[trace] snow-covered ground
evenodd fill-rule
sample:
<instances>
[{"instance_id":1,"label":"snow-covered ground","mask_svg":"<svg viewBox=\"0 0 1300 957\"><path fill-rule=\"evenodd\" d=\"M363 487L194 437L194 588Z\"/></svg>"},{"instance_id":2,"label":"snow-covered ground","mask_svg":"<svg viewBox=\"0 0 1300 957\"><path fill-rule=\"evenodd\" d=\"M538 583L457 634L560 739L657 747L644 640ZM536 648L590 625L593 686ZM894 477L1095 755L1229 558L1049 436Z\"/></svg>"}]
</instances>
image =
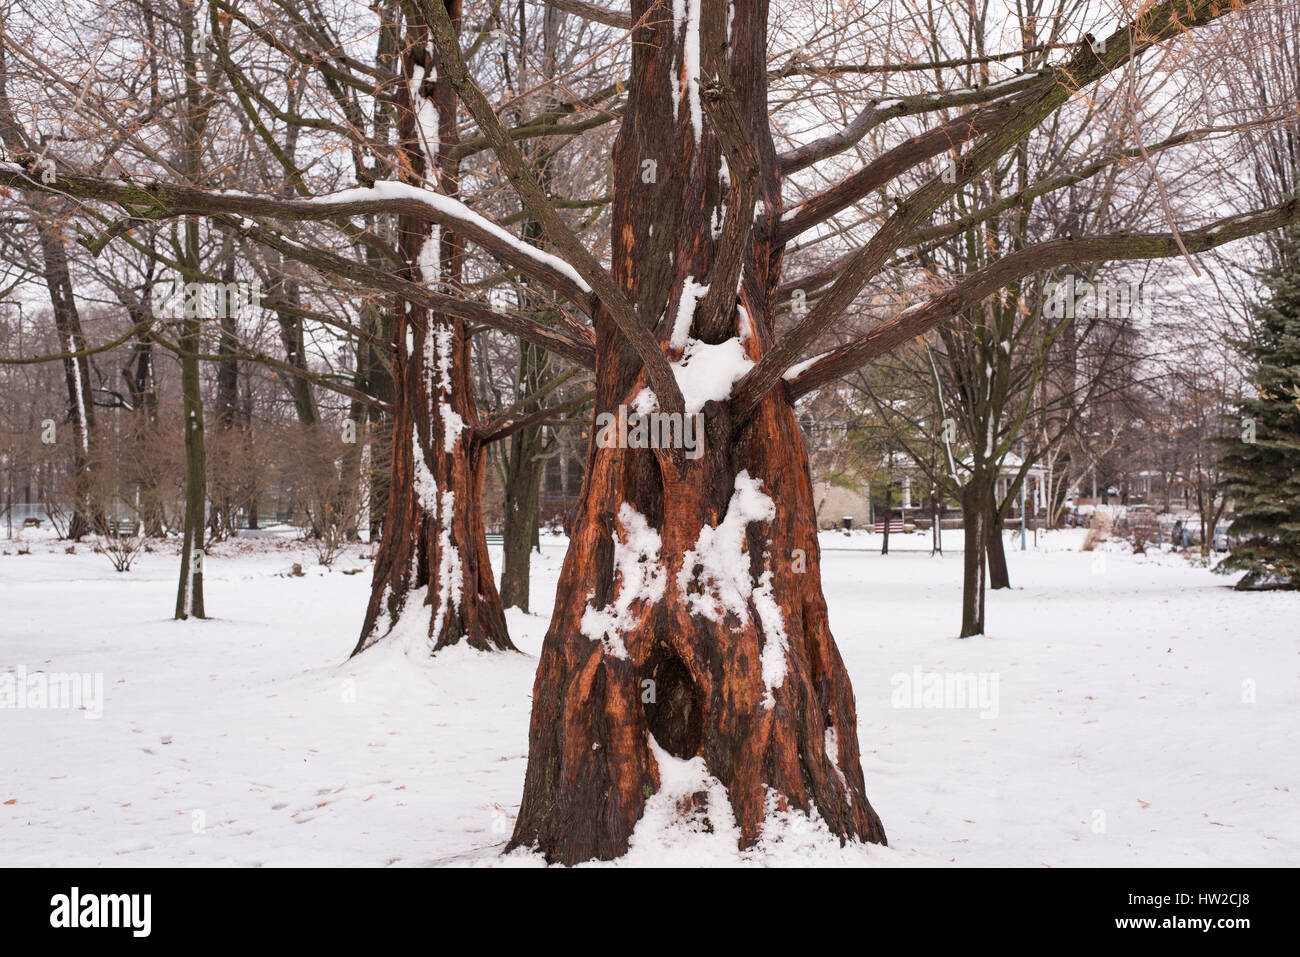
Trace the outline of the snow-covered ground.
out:
<instances>
[{"instance_id":1,"label":"snow-covered ground","mask_svg":"<svg viewBox=\"0 0 1300 957\"><path fill-rule=\"evenodd\" d=\"M205 567L209 622L173 622L175 550L147 554L125 575L84 544L68 555L62 542L0 543L0 674L102 674L104 698L89 709L0 708L0 860L9 865L337 865L536 864L535 855L500 856L521 794L533 671L547 617L509 612L510 633L525 654L489 655L453 648L427 661L415 641L392 641L349 661L368 593L371 564L355 550L324 570L300 542L267 536L215 545ZM960 641L960 540L950 534L948 555L930 558L928 536L891 536L891 556L879 556L877 535L824 533L823 571L832 624L856 688L867 790L889 833L890 847L839 847L813 822L795 818L742 858L723 821L709 834L695 832L653 799L625 863L943 865L1299 865L1300 751L1294 732L1300 701L1300 594L1236 594L1227 581L1170 554L1082 553L1080 531L1047 535L1037 550L1008 552L1015 589L989 595L989 637ZM547 613L563 553L563 540L546 537L534 565L533 602ZM707 786L689 764L675 761L664 780L686 790ZM984 697L964 702L951 698L963 681Z\"/></svg>"}]
</instances>

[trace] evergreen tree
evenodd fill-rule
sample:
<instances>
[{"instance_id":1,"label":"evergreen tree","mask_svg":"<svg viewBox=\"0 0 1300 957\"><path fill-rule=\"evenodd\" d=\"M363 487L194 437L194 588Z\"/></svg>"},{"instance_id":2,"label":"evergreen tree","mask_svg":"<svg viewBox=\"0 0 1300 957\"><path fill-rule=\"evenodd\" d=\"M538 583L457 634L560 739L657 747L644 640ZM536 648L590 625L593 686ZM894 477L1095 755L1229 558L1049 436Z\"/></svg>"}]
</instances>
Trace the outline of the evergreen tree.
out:
<instances>
[{"instance_id":1,"label":"evergreen tree","mask_svg":"<svg viewBox=\"0 0 1300 957\"><path fill-rule=\"evenodd\" d=\"M1280 266L1265 271L1262 277L1269 291L1267 299L1253 310L1258 323L1254 337L1240 344L1252 368L1249 378L1256 394L1239 402L1240 436L1224 442L1220 488L1235 500L1235 518L1229 530L1235 539L1229 556L1217 569L1223 572L1246 571L1237 588L1300 588L1300 230L1291 230L1288 234Z\"/></svg>"}]
</instances>

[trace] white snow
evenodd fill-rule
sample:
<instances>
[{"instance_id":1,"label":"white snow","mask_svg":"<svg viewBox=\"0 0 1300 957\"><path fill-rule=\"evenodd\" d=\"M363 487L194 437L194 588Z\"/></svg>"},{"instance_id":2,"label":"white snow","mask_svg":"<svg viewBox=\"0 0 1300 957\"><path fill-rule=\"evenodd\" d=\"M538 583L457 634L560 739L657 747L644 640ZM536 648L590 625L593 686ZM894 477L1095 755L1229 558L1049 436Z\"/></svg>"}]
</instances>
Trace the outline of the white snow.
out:
<instances>
[{"instance_id":1,"label":"white snow","mask_svg":"<svg viewBox=\"0 0 1300 957\"><path fill-rule=\"evenodd\" d=\"M783 373L783 380L792 381L816 363L831 353L823 352L793 365Z\"/></svg>"},{"instance_id":2,"label":"white snow","mask_svg":"<svg viewBox=\"0 0 1300 957\"><path fill-rule=\"evenodd\" d=\"M836 728L832 726L827 728L824 734L824 751L845 791L845 795L849 804L853 803L852 792L839 764L838 747L838 734Z\"/></svg>"},{"instance_id":3,"label":"white snow","mask_svg":"<svg viewBox=\"0 0 1300 957\"><path fill-rule=\"evenodd\" d=\"M634 398L631 406L632 410L642 415L647 415L659 409L658 397L650 387L645 387L639 391Z\"/></svg>"},{"instance_id":4,"label":"white snow","mask_svg":"<svg viewBox=\"0 0 1300 957\"><path fill-rule=\"evenodd\" d=\"M454 198L410 184L393 181L380 181L369 187L356 187L304 200L315 205L341 205L364 201L412 199L426 204L453 223L469 224L492 235L495 239L511 247L518 255L527 256L563 274L585 292L591 292L590 287L574 268L559 257L539 250Z\"/></svg>"},{"instance_id":5,"label":"white snow","mask_svg":"<svg viewBox=\"0 0 1300 957\"><path fill-rule=\"evenodd\" d=\"M172 622L179 546L158 545L122 576L85 542L66 555L65 545L27 530L25 543L0 541L0 674L26 670L104 675L103 718L89 722L74 710L0 709L0 838L11 866L318 866L539 865L528 852L502 857L522 790L533 676L566 543L545 533L533 567L534 616L508 610L510 635L525 654L483 654L458 645L427 658L428 610L415 592L391 639L350 660L368 597L372 563L353 548L326 571L290 530L248 535L210 547L204 568L210 621ZM854 686L867 795L885 823L891 847L840 846L816 818L770 806L764 841L742 855L718 793L699 764L656 753L665 789L652 797L623 864L950 866L1300 866L1300 768L1295 760L1294 717L1300 707L1296 662L1300 595L1237 593L1227 580L1169 554L1134 556L1118 545L1102 553L1081 553L1082 531L1052 533L1031 551L1008 550L1014 589L988 593L989 637L959 641L961 531L945 534L946 555L930 558L928 534L891 534L888 558L873 533L821 533L821 565L832 628ZM999 675L999 709L993 720L973 708L893 707L891 678L922 672ZM670 794L708 791L711 832L670 810ZM285 575L296 561L307 575Z\"/></svg>"},{"instance_id":6,"label":"white snow","mask_svg":"<svg viewBox=\"0 0 1300 957\"><path fill-rule=\"evenodd\" d=\"M411 102L416 105L415 118L420 150L423 154L425 163L425 179L430 182L436 182L440 140L439 116L436 104L430 99L425 98L420 92L426 73L424 67L415 65L409 87ZM436 223L420 247L417 263L421 277L430 288L437 289L440 281L440 228ZM436 80L437 74L435 68L431 78Z\"/></svg>"},{"instance_id":7,"label":"white snow","mask_svg":"<svg viewBox=\"0 0 1300 957\"><path fill-rule=\"evenodd\" d=\"M751 601L758 613L764 636L761 664L765 688L764 706L770 708L774 703L773 690L781 685L787 672L788 639L783 613L772 593L772 571L764 570L756 588L750 573L750 558L746 550L746 530L750 522L768 522L776 517L773 500L762 491L762 482L742 470L735 478L733 493L722 521L715 527L707 526L701 530L693 548L687 551L677 581L678 590L685 595L691 613L719 623L728 613L743 625L749 621L748 605Z\"/></svg>"},{"instance_id":8,"label":"white snow","mask_svg":"<svg viewBox=\"0 0 1300 957\"><path fill-rule=\"evenodd\" d=\"M763 708L770 709L775 703L774 690L783 684L787 671L788 638L785 627L784 613L775 598L772 585L773 573L769 568L762 574L758 586L752 591L752 598L763 628L764 642L760 661L765 689Z\"/></svg>"},{"instance_id":9,"label":"white snow","mask_svg":"<svg viewBox=\"0 0 1300 957\"><path fill-rule=\"evenodd\" d=\"M436 582L438 592L437 615L429 634L435 638L441 635L442 628L450 611L460 606L463 588L463 567L459 551L451 537L451 527L454 510L454 491L448 490L442 493L440 503L439 560Z\"/></svg>"},{"instance_id":10,"label":"white snow","mask_svg":"<svg viewBox=\"0 0 1300 957\"><path fill-rule=\"evenodd\" d=\"M429 468L419 441L418 427L412 422L413 472L413 482L418 502L427 513L436 514L438 503L438 485L435 477Z\"/></svg>"},{"instance_id":11,"label":"white snow","mask_svg":"<svg viewBox=\"0 0 1300 957\"><path fill-rule=\"evenodd\" d=\"M748 621L747 603L753 590L749 569L749 558L745 550L747 525L753 521L770 522L776 515L773 500L762 491L762 482L749 476L746 470L735 477L734 490L723 519L716 527L706 526L701 530L693 548L687 551L677 582L680 592L689 593L692 577L700 578L701 592L687 595L687 604L692 613L716 622L729 613L742 622ZM697 577L693 571L697 565L702 568Z\"/></svg>"},{"instance_id":12,"label":"white snow","mask_svg":"<svg viewBox=\"0 0 1300 957\"><path fill-rule=\"evenodd\" d=\"M700 97L700 0L673 0L674 17L680 31L684 34L682 68L696 147L700 146L702 135L702 107ZM682 92L676 74L672 77L674 120L678 117L678 101Z\"/></svg>"},{"instance_id":13,"label":"white snow","mask_svg":"<svg viewBox=\"0 0 1300 957\"><path fill-rule=\"evenodd\" d=\"M443 425L443 450L449 454L454 452L456 442L466 426L463 417L455 411L448 400L453 390L452 372L455 331L453 323L448 320L439 320L432 323L429 333L426 337L426 391L431 395L431 413L435 404Z\"/></svg>"},{"instance_id":14,"label":"white snow","mask_svg":"<svg viewBox=\"0 0 1300 957\"><path fill-rule=\"evenodd\" d=\"M752 339L754 334L754 328L752 320L746 308L738 303L737 305L738 317L738 330L740 341L745 344Z\"/></svg>"},{"instance_id":15,"label":"white snow","mask_svg":"<svg viewBox=\"0 0 1300 957\"><path fill-rule=\"evenodd\" d=\"M465 428L464 419L447 404L443 402L442 409L442 414L444 426L444 440L443 447L445 452L449 454L454 452L456 441Z\"/></svg>"},{"instance_id":16,"label":"white snow","mask_svg":"<svg viewBox=\"0 0 1300 957\"><path fill-rule=\"evenodd\" d=\"M423 242L419 252L417 264L423 281L432 289L436 290L440 282L440 264L439 260L440 240L440 228L435 224L430 234Z\"/></svg>"},{"instance_id":17,"label":"white snow","mask_svg":"<svg viewBox=\"0 0 1300 957\"><path fill-rule=\"evenodd\" d=\"M727 205L722 202L719 206L714 208L711 213L710 228L711 238L715 240L719 239L723 234L725 225Z\"/></svg>"},{"instance_id":18,"label":"white snow","mask_svg":"<svg viewBox=\"0 0 1300 957\"><path fill-rule=\"evenodd\" d=\"M732 387L753 367L754 362L747 354L740 338L733 337L716 344L709 344L693 338L687 338L681 360L671 365L685 402L685 412L691 413L700 411L707 402L725 400L730 396Z\"/></svg>"},{"instance_id":19,"label":"white snow","mask_svg":"<svg viewBox=\"0 0 1300 957\"><path fill-rule=\"evenodd\" d=\"M436 165L440 143L439 115L434 101L421 95L420 90L426 76L426 70L421 66L415 65L409 87L411 102L416 105L415 118L421 151L424 155L426 163L426 177L431 180L436 178ZM437 74L436 67L428 78L436 82Z\"/></svg>"},{"instance_id":20,"label":"white snow","mask_svg":"<svg viewBox=\"0 0 1300 957\"><path fill-rule=\"evenodd\" d=\"M610 655L622 659L628 656L621 636L635 624L634 606L655 603L663 596L667 573L658 559L662 542L659 534L631 504L624 502L617 515L626 541L614 534L614 567L617 573L614 601L600 608L588 603L581 622L581 632L588 638L602 642Z\"/></svg>"},{"instance_id":21,"label":"white snow","mask_svg":"<svg viewBox=\"0 0 1300 957\"><path fill-rule=\"evenodd\" d=\"M79 357L74 354L71 360L75 387L77 422L77 428L80 436L83 452L88 454L89 450L88 446L89 430L87 423L86 409L82 383L80 361ZM74 353L78 352L73 338L68 336L68 353Z\"/></svg>"},{"instance_id":22,"label":"white snow","mask_svg":"<svg viewBox=\"0 0 1300 957\"><path fill-rule=\"evenodd\" d=\"M687 276L684 281L682 290L670 340L672 348L680 350L686 347L697 304L707 293L710 286L698 283L692 276Z\"/></svg>"}]
</instances>

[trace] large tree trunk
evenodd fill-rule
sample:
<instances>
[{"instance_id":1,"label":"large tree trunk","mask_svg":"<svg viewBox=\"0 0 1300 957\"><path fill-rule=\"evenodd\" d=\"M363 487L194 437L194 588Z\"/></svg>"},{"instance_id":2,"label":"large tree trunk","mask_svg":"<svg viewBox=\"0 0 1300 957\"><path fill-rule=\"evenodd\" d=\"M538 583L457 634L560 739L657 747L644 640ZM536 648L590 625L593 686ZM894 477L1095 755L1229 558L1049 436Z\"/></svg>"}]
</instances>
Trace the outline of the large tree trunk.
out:
<instances>
[{"instance_id":1,"label":"large tree trunk","mask_svg":"<svg viewBox=\"0 0 1300 957\"><path fill-rule=\"evenodd\" d=\"M681 450L598 447L595 438L534 686L529 758L521 809L510 845L535 847L551 861L567 863L622 855L649 800L714 821L735 820L743 847L757 842L772 808L816 809L833 834L884 843L884 829L865 796L851 683L830 632L821 587L813 492L800 430L784 390L777 388L742 422L734 421L727 401L704 403L700 456L691 460ZM758 358L770 345L780 254L767 237L780 209L774 150L767 130L765 68L766 5L705 0L698 28L648 13L652 0L633 0L633 63L627 111L616 147L612 235L614 276L648 322L657 321L660 344L674 361L682 355L682 338L673 335L679 303L703 282L721 293L685 309L695 362L712 363L709 344ZM647 398L645 372L606 314L597 314L597 414ZM688 44L697 35L701 77L718 73L717 51L728 50L730 91L718 108L733 117L753 149L752 164L728 151L729 183L722 181L719 140L704 119ZM704 793L663 793L665 762L696 757L726 790L727 800L712 804ZM750 222L760 199L760 221L743 247L743 281L726 269L727 232L712 229L722 204ZM657 163L653 181L646 177L648 159Z\"/></svg>"},{"instance_id":2,"label":"large tree trunk","mask_svg":"<svg viewBox=\"0 0 1300 957\"><path fill-rule=\"evenodd\" d=\"M410 600L424 591L419 600L429 611L429 646L432 652L461 641L481 650L512 649L487 550L480 504L486 452L475 436L478 423L470 379L470 343L462 321L407 303L398 303L394 348L395 407L390 492L382 540L377 555L370 602L354 655L386 636L403 616L417 614ZM405 154L401 174L419 184L427 177L451 196L457 192L454 164L442 158L456 141L456 101L420 28L402 58L405 81L398 86L399 128ZM404 215L399 219L399 244L408 278L434 285L459 282L462 254L460 237L416 217ZM460 4L454 0L446 5L453 21L459 27Z\"/></svg>"}]
</instances>

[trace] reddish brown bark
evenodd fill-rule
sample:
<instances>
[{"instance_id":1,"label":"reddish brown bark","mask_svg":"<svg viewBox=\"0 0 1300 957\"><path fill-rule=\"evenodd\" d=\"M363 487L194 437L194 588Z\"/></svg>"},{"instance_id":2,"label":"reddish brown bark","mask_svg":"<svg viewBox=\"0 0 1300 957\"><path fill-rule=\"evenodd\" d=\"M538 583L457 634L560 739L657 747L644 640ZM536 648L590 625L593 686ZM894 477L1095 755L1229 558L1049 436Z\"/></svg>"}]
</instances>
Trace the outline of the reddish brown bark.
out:
<instances>
[{"instance_id":1,"label":"reddish brown bark","mask_svg":"<svg viewBox=\"0 0 1300 957\"><path fill-rule=\"evenodd\" d=\"M771 391L745 421L734 421L727 401L705 404L702 456L691 460L679 449L598 448L594 443L536 679L525 790L511 846L535 847L550 860L567 863L621 855L660 777L653 742L677 758L700 757L728 792L730 808L707 807L707 815L734 815L744 847L761 837L770 797L782 806L817 812L840 837L885 842L884 829L865 796L851 683L829 630L820 583L814 504L805 449L785 390ZM627 112L617 143L612 245L614 276L646 320L665 316L656 329L663 350L675 361L671 327L688 278L711 287L693 313L690 336L708 344L738 337L752 360L769 348L781 252L771 242L770 226L780 214L777 169L765 111L766 3L736 4L704 0L700 35L701 76L727 75L724 87L701 90L701 138L697 144L682 54L686 28L670 18L649 16L633 37L633 75ZM645 373L607 315L597 315L597 413L630 406L646 386ZM746 497L771 506L743 524L743 564L728 602L701 557L701 533L734 522ZM718 117L728 144L729 183L720 177L722 150L712 117ZM595 629L602 613L618 615L613 629ZM631 17L640 21L651 2L634 0ZM657 164L654 182L644 180L647 159ZM727 205L726 227L715 229L721 205ZM674 119L672 77L680 93ZM663 589L636 587L646 577ZM764 203L755 224L754 198Z\"/></svg>"},{"instance_id":2,"label":"reddish brown bark","mask_svg":"<svg viewBox=\"0 0 1300 957\"><path fill-rule=\"evenodd\" d=\"M396 312L394 355L395 402L391 486L382 540L377 554L371 596L356 653L384 638L403 617L418 613L411 603L423 588L422 604L429 609L430 652L463 641L481 650L513 650L488 556L481 506L485 451L475 436L479 424L470 379L470 342L461 319L432 311L422 305L399 300ZM437 58L423 29L413 30L403 57L403 82L397 92L403 180L434 185L449 196L458 193L456 167L446 154L457 141L455 94L439 77ZM405 264L405 278L430 285L458 283L464 249L461 238L415 214L399 217L399 245ZM425 102L436 106L437 130L432 129L426 108L422 122L416 118ZM453 0L446 5L454 23L459 26L460 2ZM436 253L425 248L435 242Z\"/></svg>"}]
</instances>

